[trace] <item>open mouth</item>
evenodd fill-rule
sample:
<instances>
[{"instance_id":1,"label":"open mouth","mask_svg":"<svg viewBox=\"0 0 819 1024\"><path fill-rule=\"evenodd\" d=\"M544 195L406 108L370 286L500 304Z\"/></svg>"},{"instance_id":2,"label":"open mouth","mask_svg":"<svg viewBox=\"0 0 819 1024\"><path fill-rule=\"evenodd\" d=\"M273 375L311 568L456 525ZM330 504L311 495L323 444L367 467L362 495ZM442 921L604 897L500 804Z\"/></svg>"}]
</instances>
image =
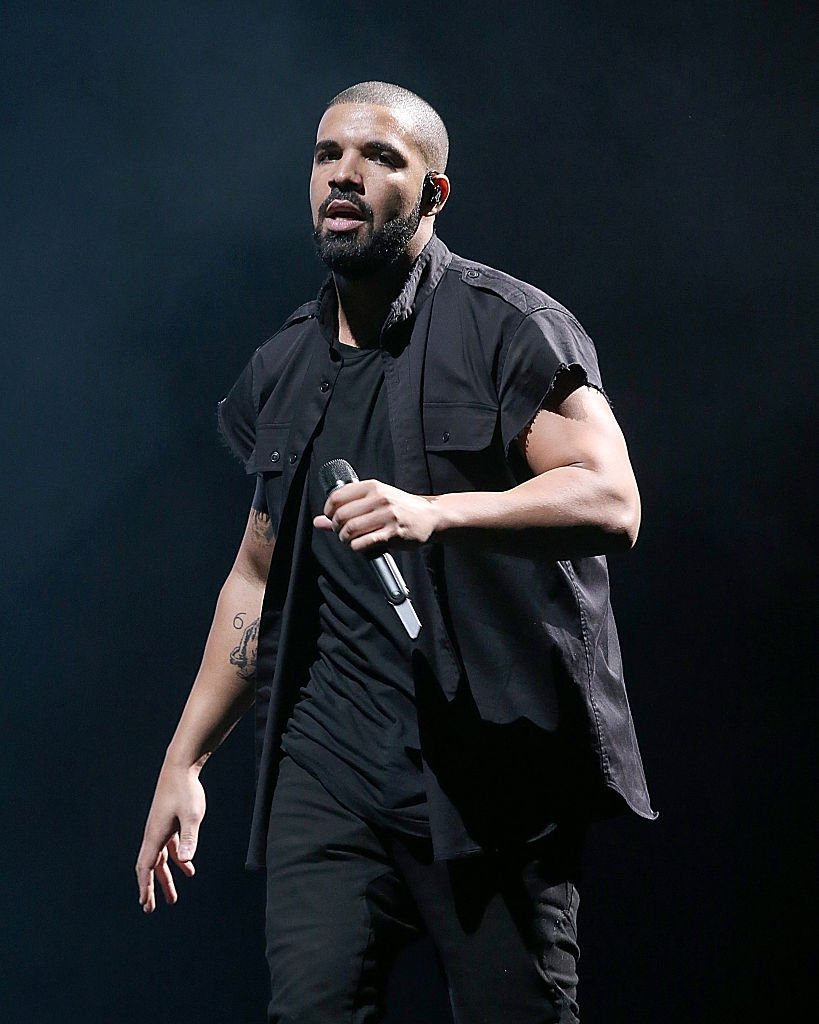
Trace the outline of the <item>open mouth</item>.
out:
<instances>
[{"instance_id":1,"label":"open mouth","mask_svg":"<svg viewBox=\"0 0 819 1024\"><path fill-rule=\"evenodd\" d=\"M366 215L351 202L340 200L333 200L328 206L323 218L323 225L332 231L346 231L353 230L366 221Z\"/></svg>"}]
</instances>

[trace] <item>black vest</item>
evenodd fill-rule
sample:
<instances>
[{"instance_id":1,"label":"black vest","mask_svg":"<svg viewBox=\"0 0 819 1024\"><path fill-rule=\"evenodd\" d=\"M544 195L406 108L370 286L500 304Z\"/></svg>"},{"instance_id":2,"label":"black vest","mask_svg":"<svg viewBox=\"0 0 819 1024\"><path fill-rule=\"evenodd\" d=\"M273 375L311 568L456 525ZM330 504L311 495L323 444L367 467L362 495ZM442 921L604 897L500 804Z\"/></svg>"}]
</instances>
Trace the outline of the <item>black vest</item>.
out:
<instances>
[{"instance_id":1,"label":"black vest","mask_svg":"<svg viewBox=\"0 0 819 1024\"><path fill-rule=\"evenodd\" d=\"M423 626L414 657L420 733L436 860L503 845L505 821L498 805L519 792L532 795L522 840L539 835L552 819L601 817L629 810L653 819L626 693L604 557L555 560L543 531L470 533L462 542L424 545L421 559L405 560L402 567ZM572 314L544 293L499 271L456 257L435 236L418 259L384 326L381 341L395 455L395 485L416 494L508 489L531 475L512 442L567 373L602 391L594 346ZM277 535L260 625L256 713L259 776L248 866L263 866L268 816L280 752L280 737L315 649L317 603L309 556L311 523L301 468L339 371L330 342L335 331L335 292L328 280L317 300L300 307L256 353L218 410L221 432L250 474L263 474L268 507Z\"/></svg>"}]
</instances>

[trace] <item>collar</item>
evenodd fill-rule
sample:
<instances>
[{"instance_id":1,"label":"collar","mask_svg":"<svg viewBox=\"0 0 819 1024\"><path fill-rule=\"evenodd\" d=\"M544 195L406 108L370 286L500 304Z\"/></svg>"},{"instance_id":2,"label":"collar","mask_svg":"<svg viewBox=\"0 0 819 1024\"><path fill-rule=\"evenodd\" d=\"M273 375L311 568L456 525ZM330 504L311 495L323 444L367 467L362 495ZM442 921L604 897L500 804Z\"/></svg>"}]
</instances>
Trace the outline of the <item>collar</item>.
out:
<instances>
[{"instance_id":1,"label":"collar","mask_svg":"<svg viewBox=\"0 0 819 1024\"><path fill-rule=\"evenodd\" d=\"M414 262L399 294L391 305L382 329L382 335L396 324L408 321L412 318L435 290L452 258L452 253L434 232L432 237ZM337 334L337 297L331 273L323 283L317 297L317 318L322 331L332 347Z\"/></svg>"}]
</instances>

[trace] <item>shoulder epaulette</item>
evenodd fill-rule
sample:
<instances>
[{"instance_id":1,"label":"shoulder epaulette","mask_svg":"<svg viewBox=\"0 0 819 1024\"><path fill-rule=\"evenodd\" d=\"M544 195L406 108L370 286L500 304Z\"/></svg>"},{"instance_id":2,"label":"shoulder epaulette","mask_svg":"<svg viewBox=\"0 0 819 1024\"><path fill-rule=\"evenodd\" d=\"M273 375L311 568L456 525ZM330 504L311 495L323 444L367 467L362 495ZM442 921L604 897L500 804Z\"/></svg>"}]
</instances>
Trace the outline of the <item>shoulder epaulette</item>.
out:
<instances>
[{"instance_id":1,"label":"shoulder epaulette","mask_svg":"<svg viewBox=\"0 0 819 1024\"><path fill-rule=\"evenodd\" d=\"M264 340L256 349L256 354L277 338L290 327L316 316L318 308L318 304L317 300L312 300L303 304L293 311L275 332Z\"/></svg>"},{"instance_id":2,"label":"shoulder epaulette","mask_svg":"<svg viewBox=\"0 0 819 1024\"><path fill-rule=\"evenodd\" d=\"M291 313L276 333L279 333L294 324L310 318L316 316L318 308L318 301L314 299L303 304Z\"/></svg>"},{"instance_id":3,"label":"shoulder epaulette","mask_svg":"<svg viewBox=\"0 0 819 1024\"><path fill-rule=\"evenodd\" d=\"M480 288L496 295L524 314L543 309L552 308L562 312L568 313L565 307L541 290L530 284L494 268L454 255L448 269L458 273L462 281L472 287Z\"/></svg>"}]
</instances>

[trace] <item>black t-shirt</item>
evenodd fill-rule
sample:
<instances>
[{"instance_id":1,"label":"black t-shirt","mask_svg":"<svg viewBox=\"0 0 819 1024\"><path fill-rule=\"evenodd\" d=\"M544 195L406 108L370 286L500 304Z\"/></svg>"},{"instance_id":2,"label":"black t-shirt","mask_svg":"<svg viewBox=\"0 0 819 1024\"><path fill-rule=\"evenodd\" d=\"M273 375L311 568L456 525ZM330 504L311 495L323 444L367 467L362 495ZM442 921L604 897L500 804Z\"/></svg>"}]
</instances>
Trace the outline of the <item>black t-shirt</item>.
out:
<instances>
[{"instance_id":1,"label":"black t-shirt","mask_svg":"<svg viewBox=\"0 0 819 1024\"><path fill-rule=\"evenodd\" d=\"M317 564L321 628L317 655L282 739L283 750L324 785L343 805L385 827L415 835L430 835L422 772L409 639L392 607L387 603L365 556L353 551L330 531L313 529L312 552ZM344 361L331 400L313 444L307 484L311 515L320 515L327 498L318 477L320 467L329 459L346 459L362 479L393 480L393 456L381 352L377 349L358 349L336 343Z\"/></svg>"}]
</instances>

